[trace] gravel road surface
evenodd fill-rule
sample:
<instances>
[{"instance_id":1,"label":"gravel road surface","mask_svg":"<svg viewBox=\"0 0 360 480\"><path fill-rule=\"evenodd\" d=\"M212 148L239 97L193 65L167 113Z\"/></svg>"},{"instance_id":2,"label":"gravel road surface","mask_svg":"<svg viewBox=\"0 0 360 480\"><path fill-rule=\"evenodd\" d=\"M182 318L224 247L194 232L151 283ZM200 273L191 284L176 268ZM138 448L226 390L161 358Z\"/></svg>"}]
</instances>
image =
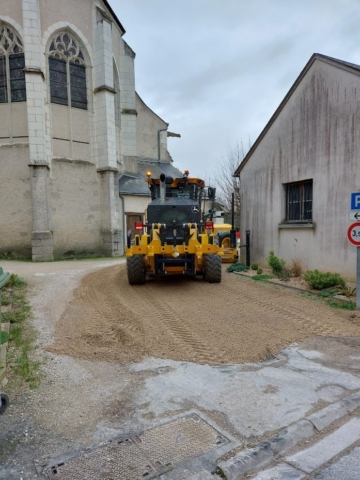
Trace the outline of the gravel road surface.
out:
<instances>
[{"instance_id":1,"label":"gravel road surface","mask_svg":"<svg viewBox=\"0 0 360 480\"><path fill-rule=\"evenodd\" d=\"M42 362L44 378L39 388L33 391L25 389L10 393L11 406L0 419L0 480L43 478L44 468L85 448L100 445L120 435L139 431L193 408L202 412L241 442L259 438L303 417L307 413L360 387L359 379L355 377L351 358L359 347L360 327L360 312L333 310L317 300L276 286L263 284L224 271L222 284L207 284L200 278L162 278L150 281L143 286L129 286L123 259L40 263L1 261L3 269L26 278L33 315L32 322L39 334L35 354ZM285 355L279 355L276 368L267 362L290 345ZM308 347L296 345L308 339ZM303 372L312 368L311 379ZM334 360L343 373L333 369Z\"/></svg>"}]
</instances>

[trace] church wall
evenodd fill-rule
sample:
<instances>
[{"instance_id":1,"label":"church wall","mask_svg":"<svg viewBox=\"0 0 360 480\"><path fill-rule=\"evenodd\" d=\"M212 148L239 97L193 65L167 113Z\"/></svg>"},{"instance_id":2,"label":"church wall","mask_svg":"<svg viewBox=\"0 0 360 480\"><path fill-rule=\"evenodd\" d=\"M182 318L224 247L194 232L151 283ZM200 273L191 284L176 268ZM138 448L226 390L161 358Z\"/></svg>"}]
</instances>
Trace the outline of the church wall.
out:
<instances>
[{"instance_id":1,"label":"church wall","mask_svg":"<svg viewBox=\"0 0 360 480\"><path fill-rule=\"evenodd\" d=\"M0 199L0 254L14 253L19 256L26 257L31 257L32 206L31 197L30 174L28 165L29 151L27 144L14 144L12 145L0 146L0 168L1 176Z\"/></svg>"},{"instance_id":2,"label":"church wall","mask_svg":"<svg viewBox=\"0 0 360 480\"><path fill-rule=\"evenodd\" d=\"M21 102L17 103L0 103L0 144L27 143L28 141L28 131L26 102Z\"/></svg>"},{"instance_id":3,"label":"church wall","mask_svg":"<svg viewBox=\"0 0 360 480\"><path fill-rule=\"evenodd\" d=\"M165 123L146 107L137 117L135 94L134 53L129 45L122 39L119 27L109 13L102 14L101 9L107 10L101 1L83 0L62 0L58 3L47 0L1 0L0 20L9 23L21 36L25 57L25 77L27 101L0 104L0 176L3 187L0 191L0 252L14 251L16 255L31 257L35 260L47 260L75 254L97 255L104 254L119 255L122 218L118 194L118 169L137 171L137 158L142 155L157 158L157 129L167 127ZM86 64L87 110L53 103L50 96L49 62L48 49L55 34L65 30L78 41L85 58L79 61ZM114 60L118 77L117 111L114 107L113 78ZM166 158L166 132L161 132L162 160ZM134 201L133 208L143 210L144 198ZM139 139L142 144L142 154L137 153ZM137 136L138 122L144 133ZM149 140L155 144L150 147Z\"/></svg>"},{"instance_id":4,"label":"church wall","mask_svg":"<svg viewBox=\"0 0 360 480\"><path fill-rule=\"evenodd\" d=\"M92 27L93 23L93 2L86 0L60 0L62 1L54 4L54 8L49 8L49 0L40 0L40 6L41 28L43 33L50 27L61 21L62 22L68 22L75 25L87 39L90 44L92 44L93 31Z\"/></svg>"},{"instance_id":5,"label":"church wall","mask_svg":"<svg viewBox=\"0 0 360 480\"><path fill-rule=\"evenodd\" d=\"M158 159L159 154L158 149L158 143L159 137L158 131L161 130L160 135L160 151L161 161L169 161L169 157L167 151L167 133L166 131L168 124L155 114L142 100L137 94L136 97L137 125L137 136L138 154L139 158L145 158Z\"/></svg>"},{"instance_id":6,"label":"church wall","mask_svg":"<svg viewBox=\"0 0 360 480\"><path fill-rule=\"evenodd\" d=\"M1 5L0 18L7 21L10 20L9 24L10 22L11 24L11 20L15 21L17 24L21 25L22 23L22 2L18 0L16 1L1 1Z\"/></svg>"},{"instance_id":7,"label":"church wall","mask_svg":"<svg viewBox=\"0 0 360 480\"><path fill-rule=\"evenodd\" d=\"M51 226L53 234L55 258L62 257L70 257L77 254L82 256L102 254L100 227L101 229L100 206L100 188L99 179L94 165L85 162L64 160L54 160L51 168L50 191Z\"/></svg>"}]
</instances>

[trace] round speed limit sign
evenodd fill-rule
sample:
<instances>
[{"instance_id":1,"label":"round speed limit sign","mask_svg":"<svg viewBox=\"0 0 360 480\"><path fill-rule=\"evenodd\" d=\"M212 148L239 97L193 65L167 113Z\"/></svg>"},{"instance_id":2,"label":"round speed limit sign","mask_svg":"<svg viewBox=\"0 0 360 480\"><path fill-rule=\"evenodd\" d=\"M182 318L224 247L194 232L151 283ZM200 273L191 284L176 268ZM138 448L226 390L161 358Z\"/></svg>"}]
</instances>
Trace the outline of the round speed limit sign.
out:
<instances>
[{"instance_id":1,"label":"round speed limit sign","mask_svg":"<svg viewBox=\"0 0 360 480\"><path fill-rule=\"evenodd\" d=\"M351 243L356 246L360 246L360 222L355 222L357 223L354 223L349 227L347 235L348 235L348 238Z\"/></svg>"}]
</instances>

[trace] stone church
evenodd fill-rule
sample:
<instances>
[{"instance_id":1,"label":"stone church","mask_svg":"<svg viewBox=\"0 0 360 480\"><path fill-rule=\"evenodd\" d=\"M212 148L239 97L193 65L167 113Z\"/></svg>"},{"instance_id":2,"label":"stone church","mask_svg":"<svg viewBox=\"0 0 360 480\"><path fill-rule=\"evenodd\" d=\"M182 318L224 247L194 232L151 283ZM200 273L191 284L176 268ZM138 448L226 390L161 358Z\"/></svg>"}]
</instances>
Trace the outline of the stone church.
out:
<instances>
[{"instance_id":1,"label":"stone church","mask_svg":"<svg viewBox=\"0 0 360 480\"><path fill-rule=\"evenodd\" d=\"M9 255L29 258L38 261L75 256L102 255L114 256L123 254L125 232L128 227L127 213L142 215L149 198L141 183L144 169L164 167L170 173L180 174L173 166L167 147L168 125L150 109L135 92L134 52L124 40L125 29L106 0L1 0L0 8L0 257ZM135 187L129 189L129 183L141 185L140 191Z\"/></svg>"}]
</instances>

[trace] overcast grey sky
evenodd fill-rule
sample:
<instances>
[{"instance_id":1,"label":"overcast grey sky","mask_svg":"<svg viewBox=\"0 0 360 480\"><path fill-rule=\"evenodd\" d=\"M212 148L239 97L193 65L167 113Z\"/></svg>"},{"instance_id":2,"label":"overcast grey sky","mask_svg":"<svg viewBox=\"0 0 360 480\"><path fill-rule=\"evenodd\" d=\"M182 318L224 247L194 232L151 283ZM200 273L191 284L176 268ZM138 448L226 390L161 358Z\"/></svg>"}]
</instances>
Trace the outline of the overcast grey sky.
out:
<instances>
[{"instance_id":1,"label":"overcast grey sky","mask_svg":"<svg viewBox=\"0 0 360 480\"><path fill-rule=\"evenodd\" d=\"M168 148L174 160L174 165L181 170L188 168L192 176L213 177L216 165L225 156L227 148L242 140L246 146L249 141L254 142L313 53L318 53L360 64L360 0L110 0L111 5L126 30L124 38L136 53L136 90L146 104L169 124L169 130L181 134L181 138L168 138Z\"/></svg>"}]
</instances>

